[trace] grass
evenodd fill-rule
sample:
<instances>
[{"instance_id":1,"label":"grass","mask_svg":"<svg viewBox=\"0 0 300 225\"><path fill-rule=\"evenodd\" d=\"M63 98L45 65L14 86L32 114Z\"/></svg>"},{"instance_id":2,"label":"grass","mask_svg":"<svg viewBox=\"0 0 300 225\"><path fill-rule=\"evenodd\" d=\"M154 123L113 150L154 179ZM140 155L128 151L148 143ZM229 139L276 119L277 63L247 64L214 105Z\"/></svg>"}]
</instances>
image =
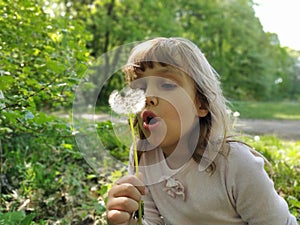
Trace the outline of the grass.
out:
<instances>
[{"instance_id":1,"label":"grass","mask_svg":"<svg viewBox=\"0 0 300 225\"><path fill-rule=\"evenodd\" d=\"M271 119L284 120L282 119L289 120L299 120L300 118L300 103L298 102L253 102L237 101L233 101L231 102L232 106L232 111L237 111L241 114L241 118L257 119Z\"/></svg>"}]
</instances>

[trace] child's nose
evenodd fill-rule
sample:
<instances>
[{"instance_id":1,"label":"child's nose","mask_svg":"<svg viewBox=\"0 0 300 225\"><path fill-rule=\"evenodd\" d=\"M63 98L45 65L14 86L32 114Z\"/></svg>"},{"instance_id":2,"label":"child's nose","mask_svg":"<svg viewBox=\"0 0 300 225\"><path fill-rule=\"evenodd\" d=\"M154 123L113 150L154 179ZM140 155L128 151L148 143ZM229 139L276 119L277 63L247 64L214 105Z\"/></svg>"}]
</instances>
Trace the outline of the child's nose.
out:
<instances>
[{"instance_id":1,"label":"child's nose","mask_svg":"<svg viewBox=\"0 0 300 225\"><path fill-rule=\"evenodd\" d=\"M146 96L146 106L156 106L158 104L158 100L156 96Z\"/></svg>"},{"instance_id":2,"label":"child's nose","mask_svg":"<svg viewBox=\"0 0 300 225\"><path fill-rule=\"evenodd\" d=\"M145 87L146 104L148 106L153 106L157 105L158 101L157 95L158 93L158 91L156 87L156 80L152 78L148 78L146 88Z\"/></svg>"}]
</instances>

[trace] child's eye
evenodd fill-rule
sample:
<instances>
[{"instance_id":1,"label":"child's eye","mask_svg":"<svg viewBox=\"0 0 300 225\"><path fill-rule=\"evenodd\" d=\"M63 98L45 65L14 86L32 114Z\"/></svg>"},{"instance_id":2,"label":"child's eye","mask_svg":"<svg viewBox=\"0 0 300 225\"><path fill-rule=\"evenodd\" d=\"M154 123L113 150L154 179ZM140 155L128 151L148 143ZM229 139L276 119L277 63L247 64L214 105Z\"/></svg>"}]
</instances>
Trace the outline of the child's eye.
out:
<instances>
[{"instance_id":1,"label":"child's eye","mask_svg":"<svg viewBox=\"0 0 300 225\"><path fill-rule=\"evenodd\" d=\"M161 87L164 89L171 90L177 87L177 84L176 83L172 83L168 82L170 83L165 83L161 84Z\"/></svg>"}]
</instances>

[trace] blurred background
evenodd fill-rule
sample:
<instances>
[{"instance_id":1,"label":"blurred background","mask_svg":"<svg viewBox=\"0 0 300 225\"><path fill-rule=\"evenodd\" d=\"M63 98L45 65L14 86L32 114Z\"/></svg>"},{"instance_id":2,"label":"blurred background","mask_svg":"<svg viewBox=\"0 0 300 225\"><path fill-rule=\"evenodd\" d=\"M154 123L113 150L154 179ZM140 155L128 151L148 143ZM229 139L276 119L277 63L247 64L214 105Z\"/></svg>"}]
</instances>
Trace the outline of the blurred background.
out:
<instances>
[{"instance_id":1,"label":"blurred background","mask_svg":"<svg viewBox=\"0 0 300 225\"><path fill-rule=\"evenodd\" d=\"M109 78L108 74L86 73L91 68L120 60L120 54L102 55L119 46L160 36L180 36L189 39L199 46L211 64L220 75L224 94L231 101L232 112L239 112L235 120L251 119L255 120L297 123L300 119L300 41L298 23L300 19L296 10L300 8L298 0L281 1L253 0L177 0L171 1L143 0L1 0L0 5L0 158L1 168L0 181L1 187L0 224L106 224L104 215L106 194L114 180L125 172L121 169L109 174L96 173L85 161L75 142L74 136L77 131L71 124L72 105L76 89L82 80L87 79L81 88L86 92L82 96L84 102L92 107L91 113L104 114L109 111L107 100L111 91L124 85L122 74L118 73ZM245 140L268 158L278 173L274 178L277 190L288 202L292 213L299 219L300 211L299 165L300 153L300 134L296 132L293 138L283 138L272 133L243 133ZM113 156L126 164L128 155L128 147L121 143L114 135L111 121L102 119L95 124L103 143ZM95 84L106 79L110 78L104 85L99 96L99 88ZM96 106L89 98L98 95Z\"/></svg>"}]
</instances>

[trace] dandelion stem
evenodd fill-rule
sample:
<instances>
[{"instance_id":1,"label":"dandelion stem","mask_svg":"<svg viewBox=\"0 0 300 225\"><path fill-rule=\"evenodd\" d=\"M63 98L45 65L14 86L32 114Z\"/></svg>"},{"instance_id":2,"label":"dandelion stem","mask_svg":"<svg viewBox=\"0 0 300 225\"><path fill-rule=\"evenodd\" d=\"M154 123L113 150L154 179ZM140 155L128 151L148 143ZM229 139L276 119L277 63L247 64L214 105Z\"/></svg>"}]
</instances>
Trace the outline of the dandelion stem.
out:
<instances>
[{"instance_id":1,"label":"dandelion stem","mask_svg":"<svg viewBox=\"0 0 300 225\"><path fill-rule=\"evenodd\" d=\"M134 129L133 122L134 114L130 113L129 118L129 122L132 138L133 143L134 157L135 171L137 177L139 171L138 164L138 160L137 147L136 142ZM142 207L143 207L142 200L139 201L138 216L138 225L142 225Z\"/></svg>"},{"instance_id":2,"label":"dandelion stem","mask_svg":"<svg viewBox=\"0 0 300 225\"><path fill-rule=\"evenodd\" d=\"M134 156L134 160L136 175L138 175L138 161L137 148L135 138L135 134L133 124L133 119L134 115L132 114L130 114L129 117L129 121L131 133L133 144Z\"/></svg>"}]
</instances>

